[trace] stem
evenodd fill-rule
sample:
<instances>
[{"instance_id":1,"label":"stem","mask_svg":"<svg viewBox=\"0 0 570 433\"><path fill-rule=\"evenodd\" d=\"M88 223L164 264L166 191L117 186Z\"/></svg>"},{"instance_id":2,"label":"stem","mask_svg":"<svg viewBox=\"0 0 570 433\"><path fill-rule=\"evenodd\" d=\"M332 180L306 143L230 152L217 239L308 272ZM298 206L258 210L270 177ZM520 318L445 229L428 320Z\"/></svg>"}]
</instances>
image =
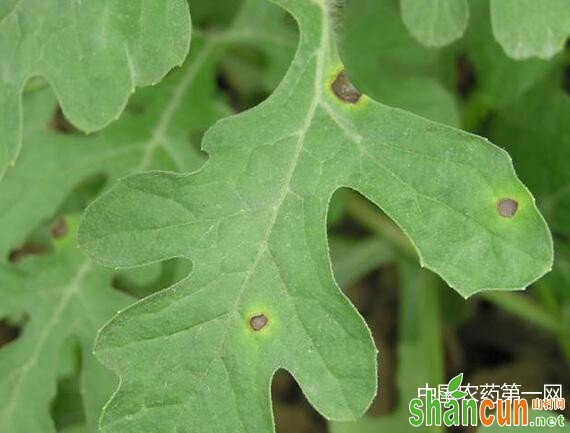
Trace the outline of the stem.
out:
<instances>
[{"instance_id":1,"label":"stem","mask_svg":"<svg viewBox=\"0 0 570 433\"><path fill-rule=\"evenodd\" d=\"M377 208L355 193L351 192L347 197L346 212L357 222L375 234L380 236L393 246L410 256L416 258L417 254L414 247L408 239L394 223L380 212Z\"/></svg>"},{"instance_id":2,"label":"stem","mask_svg":"<svg viewBox=\"0 0 570 433\"><path fill-rule=\"evenodd\" d=\"M480 293L480 297L492 303L496 306L537 326L540 328L556 335L560 335L562 331L561 320L555 317L531 299L518 293L508 292L489 292Z\"/></svg>"}]
</instances>

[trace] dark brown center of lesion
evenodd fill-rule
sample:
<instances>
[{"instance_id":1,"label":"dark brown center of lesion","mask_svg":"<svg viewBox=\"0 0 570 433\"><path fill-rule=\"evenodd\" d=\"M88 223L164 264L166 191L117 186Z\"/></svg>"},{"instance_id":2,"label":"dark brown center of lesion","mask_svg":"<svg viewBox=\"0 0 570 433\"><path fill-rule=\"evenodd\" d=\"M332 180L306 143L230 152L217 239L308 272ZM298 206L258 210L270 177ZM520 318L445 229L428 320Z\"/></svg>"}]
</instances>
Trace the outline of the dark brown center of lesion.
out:
<instances>
[{"instance_id":1,"label":"dark brown center of lesion","mask_svg":"<svg viewBox=\"0 0 570 433\"><path fill-rule=\"evenodd\" d=\"M507 218L513 217L516 213L518 209L518 201L508 198L503 198L497 202L497 210L500 216Z\"/></svg>"},{"instance_id":2,"label":"dark brown center of lesion","mask_svg":"<svg viewBox=\"0 0 570 433\"><path fill-rule=\"evenodd\" d=\"M250 325L253 331L259 331L262 329L267 325L269 321L267 317L263 314L253 316L250 320Z\"/></svg>"},{"instance_id":3,"label":"dark brown center of lesion","mask_svg":"<svg viewBox=\"0 0 570 433\"><path fill-rule=\"evenodd\" d=\"M337 75L337 76L331 86L332 90L337 97L342 101L347 103L354 104L358 103L362 95L351 83L348 79L344 70Z\"/></svg>"}]
</instances>

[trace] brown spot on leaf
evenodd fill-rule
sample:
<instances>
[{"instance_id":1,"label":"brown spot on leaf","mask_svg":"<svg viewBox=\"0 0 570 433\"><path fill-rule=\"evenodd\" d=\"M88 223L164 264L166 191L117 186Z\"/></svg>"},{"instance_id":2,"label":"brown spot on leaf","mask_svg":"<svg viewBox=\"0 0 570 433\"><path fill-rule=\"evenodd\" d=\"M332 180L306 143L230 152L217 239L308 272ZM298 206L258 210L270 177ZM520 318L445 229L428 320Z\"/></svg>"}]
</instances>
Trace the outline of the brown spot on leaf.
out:
<instances>
[{"instance_id":1,"label":"brown spot on leaf","mask_svg":"<svg viewBox=\"0 0 570 433\"><path fill-rule=\"evenodd\" d=\"M67 233L68 228L66 222L64 218L59 218L52 227L51 230L51 234L53 238L60 238L64 237Z\"/></svg>"},{"instance_id":2,"label":"brown spot on leaf","mask_svg":"<svg viewBox=\"0 0 570 433\"><path fill-rule=\"evenodd\" d=\"M255 331L259 331L265 327L268 323L268 318L263 314L258 314L260 315L253 316L250 320L250 324L251 328Z\"/></svg>"},{"instance_id":3,"label":"brown spot on leaf","mask_svg":"<svg viewBox=\"0 0 570 433\"><path fill-rule=\"evenodd\" d=\"M509 218L513 217L516 213L518 209L518 201L508 198L503 198L497 202L497 211L502 217Z\"/></svg>"},{"instance_id":4,"label":"brown spot on leaf","mask_svg":"<svg viewBox=\"0 0 570 433\"><path fill-rule=\"evenodd\" d=\"M352 84L348 79L344 70L339 73L334 81L331 86L333 92L341 101L352 104L356 104L360 100L361 94Z\"/></svg>"}]
</instances>

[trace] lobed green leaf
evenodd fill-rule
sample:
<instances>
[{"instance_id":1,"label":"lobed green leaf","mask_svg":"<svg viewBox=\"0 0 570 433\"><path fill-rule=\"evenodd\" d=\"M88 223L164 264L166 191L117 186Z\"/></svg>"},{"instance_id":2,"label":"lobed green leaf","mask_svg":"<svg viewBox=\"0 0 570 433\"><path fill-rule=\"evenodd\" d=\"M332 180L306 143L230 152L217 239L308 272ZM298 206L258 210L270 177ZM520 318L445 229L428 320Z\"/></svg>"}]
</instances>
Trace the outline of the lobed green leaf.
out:
<instances>
[{"instance_id":1,"label":"lobed green leaf","mask_svg":"<svg viewBox=\"0 0 570 433\"><path fill-rule=\"evenodd\" d=\"M94 264L75 248L75 229L71 228L66 238L57 241L56 252L47 256L28 259L16 265L0 264L0 317L25 314L29 318L20 337L0 351L0 367L3 373L0 379L0 431L15 433L44 433L56 431L49 410L52 399L55 395L58 373L61 368L63 347L70 339L78 342L81 349L81 378L86 416L90 426L95 428L102 407L116 383L115 378L99 364L92 354L93 340L97 331L116 311L132 302L132 298L111 288L112 272Z\"/></svg>"},{"instance_id":2,"label":"lobed green leaf","mask_svg":"<svg viewBox=\"0 0 570 433\"><path fill-rule=\"evenodd\" d=\"M363 414L376 392L376 351L365 323L335 284L329 261L325 229L328 200L337 189L346 185L363 193L394 219L413 241L425 266L435 270L465 297L483 289L521 289L551 269L552 243L548 229L529 192L516 177L508 155L482 138L382 105L359 93L347 82L335 47L329 10L322 1L278 0L300 23L299 49L284 80L270 98L253 109L221 121L205 134L203 148L211 157L199 171L191 174L152 172L126 177L88 208L79 233L80 244L99 262L115 267L142 265L178 256L193 259L193 272L187 280L140 302L118 315L101 332L95 349L100 359L121 376L121 385L103 414L101 428L106 432L189 429L193 431L273 431L273 423L268 391L273 373L283 367L295 377L310 402L328 419L351 420ZM506 198L510 215L504 214Z\"/></svg>"},{"instance_id":3,"label":"lobed green leaf","mask_svg":"<svg viewBox=\"0 0 570 433\"><path fill-rule=\"evenodd\" d=\"M0 52L2 56L2 68L0 72L0 127L3 137L0 147L0 178L9 166L14 164L21 147L22 133L22 118L21 95L26 82L33 76L43 76L53 88L67 117L80 129L89 132L102 128L118 117L135 87L155 84L174 66L182 63L189 49L191 25L187 2L183 0L148 1L144 0L125 1L117 0L100 1L54 0L12 0L3 3L0 12Z\"/></svg>"},{"instance_id":4,"label":"lobed green leaf","mask_svg":"<svg viewBox=\"0 0 570 433\"><path fill-rule=\"evenodd\" d=\"M490 6L490 12L494 37L509 57L519 60L534 58L549 59L562 50L566 41L570 35L570 2L566 0L547 0L540 2L532 0L484 0L485 4ZM400 0L402 17L410 33L419 41L428 47L441 47L449 44L460 38L466 30L469 16L469 8L482 0L471 0L470 4L465 0Z\"/></svg>"}]
</instances>

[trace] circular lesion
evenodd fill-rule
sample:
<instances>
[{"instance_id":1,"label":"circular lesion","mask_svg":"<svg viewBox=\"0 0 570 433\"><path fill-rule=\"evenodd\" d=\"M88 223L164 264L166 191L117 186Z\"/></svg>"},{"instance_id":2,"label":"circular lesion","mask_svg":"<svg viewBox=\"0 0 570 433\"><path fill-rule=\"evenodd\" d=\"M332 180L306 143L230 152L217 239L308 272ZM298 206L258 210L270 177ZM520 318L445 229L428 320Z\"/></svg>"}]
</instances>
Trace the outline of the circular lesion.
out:
<instances>
[{"instance_id":1,"label":"circular lesion","mask_svg":"<svg viewBox=\"0 0 570 433\"><path fill-rule=\"evenodd\" d=\"M342 101L346 103L353 104L358 103L362 95L352 84L349 80L344 70L341 70L337 75L335 79L331 84L331 88L334 94Z\"/></svg>"},{"instance_id":2,"label":"circular lesion","mask_svg":"<svg viewBox=\"0 0 570 433\"><path fill-rule=\"evenodd\" d=\"M269 321L268 317L265 314L261 313L255 315L250 318L249 323L250 326L253 331L260 331L268 325Z\"/></svg>"},{"instance_id":3,"label":"circular lesion","mask_svg":"<svg viewBox=\"0 0 570 433\"><path fill-rule=\"evenodd\" d=\"M519 205L517 201L511 198L503 198L497 201L497 211L499 215L505 218L509 218L514 217L518 210Z\"/></svg>"}]
</instances>

